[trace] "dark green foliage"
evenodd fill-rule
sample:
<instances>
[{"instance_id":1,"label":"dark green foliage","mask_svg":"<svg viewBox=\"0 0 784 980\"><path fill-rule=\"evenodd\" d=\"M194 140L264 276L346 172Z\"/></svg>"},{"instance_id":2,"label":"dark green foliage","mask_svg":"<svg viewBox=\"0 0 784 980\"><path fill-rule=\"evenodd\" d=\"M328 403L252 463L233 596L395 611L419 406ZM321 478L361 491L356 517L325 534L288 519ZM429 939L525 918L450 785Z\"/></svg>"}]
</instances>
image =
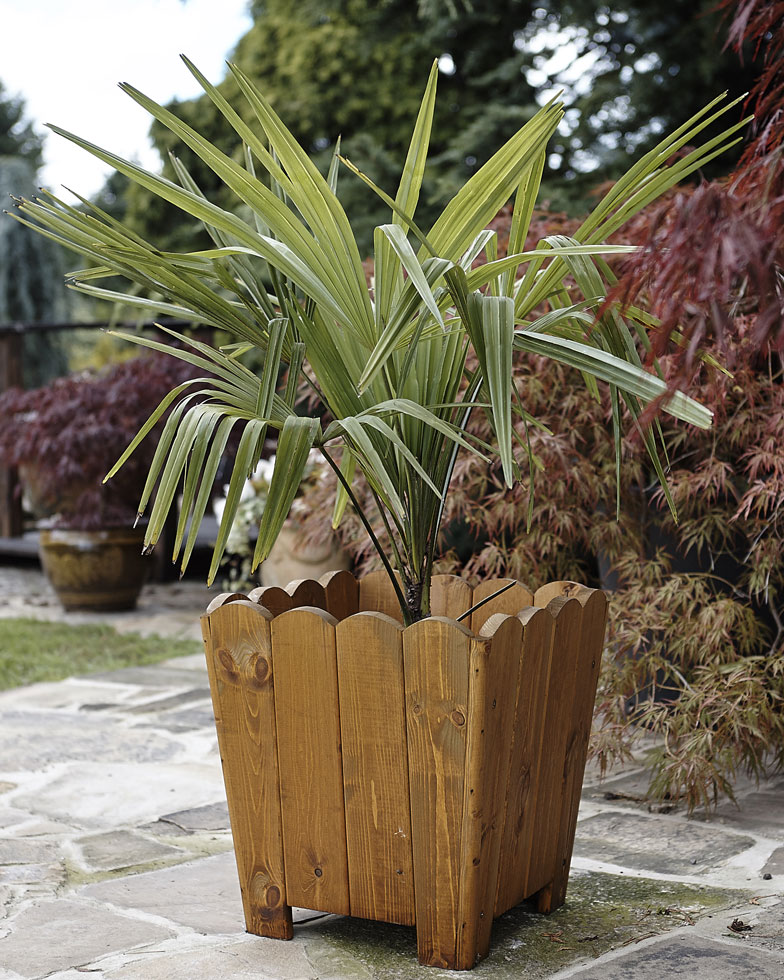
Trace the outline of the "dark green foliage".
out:
<instances>
[{"instance_id":1,"label":"dark green foliage","mask_svg":"<svg viewBox=\"0 0 784 980\"><path fill-rule=\"evenodd\" d=\"M340 135L344 154L388 191L394 191L393 174L398 173L429 64L444 55L429 167L418 217L426 227L434 207L441 205L535 110L543 90L565 88L570 111L554 142L543 193L554 207L584 210L593 186L618 175L663 132L673 128L725 87L738 94L748 88L756 70L752 59L739 66L735 54L722 52L713 0L634 2L609 7L584 0L550 4L518 0L425 0L417 5L404 0L309 0L293 5L284 0L254 3L254 26L240 41L231 59L252 77L296 135L326 170L331 146ZM140 188L130 190L127 216L136 229L161 247L180 249L206 244L196 226ZM370 252L372 227L389 217L383 207L357 179L343 173L339 191L352 221L358 223L363 254ZM181 156L208 197L229 208L237 203L167 130L155 123L151 131L170 177L169 151ZM172 109L228 153L242 153L214 107L206 98L172 104ZM566 45L572 59L583 58L564 75L544 63ZM234 81L229 76L219 88L243 112Z\"/></svg>"},{"instance_id":2,"label":"dark green foliage","mask_svg":"<svg viewBox=\"0 0 784 980\"><path fill-rule=\"evenodd\" d=\"M649 149L680 118L688 118L712 96L725 89L737 96L749 90L759 70L750 47L742 64L734 52L723 50L726 26L714 0L657 0L604 4L586 0L544 1L520 34L521 42L534 43L540 50L528 61L538 74L528 76L546 88L564 89L569 110L559 139L554 142L552 200L557 206L582 203L593 185L612 178L628 166L629 159ZM563 44L571 44L583 70L577 72L573 61L565 68L556 63ZM710 177L726 173L728 159L724 156L706 175ZM550 34L540 33L545 26Z\"/></svg>"},{"instance_id":3,"label":"dark green foliage","mask_svg":"<svg viewBox=\"0 0 784 980\"><path fill-rule=\"evenodd\" d=\"M0 80L0 157L17 157L25 161L34 172L42 165L42 154L43 140L41 135L35 131L31 122L24 120L24 100L20 97L7 94L5 87Z\"/></svg>"},{"instance_id":4,"label":"dark green foliage","mask_svg":"<svg viewBox=\"0 0 784 980\"><path fill-rule=\"evenodd\" d=\"M0 324L45 322L64 319L67 310L66 291L62 281L64 270L61 251L52 243L0 213ZM10 194L28 194L34 192L36 171L41 162L42 138L33 131L32 124L23 122L24 109L22 99L3 99L3 88L0 82L0 199L7 203ZM59 335L46 333L24 336L24 382L27 387L35 387L67 371L66 351Z\"/></svg>"}]
</instances>

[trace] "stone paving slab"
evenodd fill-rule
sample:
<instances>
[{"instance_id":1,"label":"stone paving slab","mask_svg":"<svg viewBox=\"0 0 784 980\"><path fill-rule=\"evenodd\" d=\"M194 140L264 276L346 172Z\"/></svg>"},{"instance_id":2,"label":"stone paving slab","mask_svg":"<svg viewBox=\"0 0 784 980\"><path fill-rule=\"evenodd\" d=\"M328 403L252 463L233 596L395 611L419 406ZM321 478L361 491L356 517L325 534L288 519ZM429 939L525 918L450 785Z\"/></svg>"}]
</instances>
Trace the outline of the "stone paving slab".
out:
<instances>
[{"instance_id":1,"label":"stone paving slab","mask_svg":"<svg viewBox=\"0 0 784 980\"><path fill-rule=\"evenodd\" d=\"M185 936L177 939L149 946L142 951L122 958L113 956L102 958L100 968L91 966L89 976L95 980L319 980L303 948L291 943L279 943L273 940L261 940L256 937L223 937L216 946L201 936ZM70 970L50 975L46 980L84 980L86 973Z\"/></svg>"},{"instance_id":2,"label":"stone paving slab","mask_svg":"<svg viewBox=\"0 0 784 980\"><path fill-rule=\"evenodd\" d=\"M159 941L171 935L170 929L75 900L59 900L54 902L42 902L23 909L14 919L13 928L2 940L2 962L5 967L26 978L38 978L59 970L88 964L95 959L108 953Z\"/></svg>"},{"instance_id":3,"label":"stone paving slab","mask_svg":"<svg viewBox=\"0 0 784 980\"><path fill-rule=\"evenodd\" d=\"M773 851L768 860L762 869L762 874L779 875L784 876L784 847L780 847Z\"/></svg>"},{"instance_id":4,"label":"stone paving slab","mask_svg":"<svg viewBox=\"0 0 784 980\"><path fill-rule=\"evenodd\" d=\"M171 759L179 749L178 743L161 735L124 728L108 729L104 721L92 714L45 711L17 711L6 708L2 714L4 738L0 742L0 771L36 771L56 763L71 762L91 762L99 757L104 763L123 762L131 755L140 762L156 763Z\"/></svg>"},{"instance_id":5,"label":"stone paving slab","mask_svg":"<svg viewBox=\"0 0 784 980\"><path fill-rule=\"evenodd\" d=\"M195 862L137 875L128 876L85 886L79 893L86 897L110 903L114 907L141 911L146 914L158 916L208 935L218 935L244 933L245 929L234 853L226 853Z\"/></svg>"},{"instance_id":6,"label":"stone paving slab","mask_svg":"<svg viewBox=\"0 0 784 980\"><path fill-rule=\"evenodd\" d=\"M165 859L183 859L188 856L182 849L147 838L137 833L125 830L116 830L103 833L74 839L73 844L78 855L77 860L81 867L88 871L110 871L150 864Z\"/></svg>"},{"instance_id":7,"label":"stone paving slab","mask_svg":"<svg viewBox=\"0 0 784 980\"><path fill-rule=\"evenodd\" d=\"M226 830L230 828L228 809L226 800L221 801L201 807L165 814L160 817L160 821L168 823L188 832L203 830Z\"/></svg>"},{"instance_id":8,"label":"stone paving slab","mask_svg":"<svg viewBox=\"0 0 784 980\"><path fill-rule=\"evenodd\" d=\"M712 980L752 980L781 980L784 975L784 957L771 957L729 944L704 940L685 933L680 933L613 959L605 960L590 968L560 975L578 980L666 980L682 977L703 977Z\"/></svg>"},{"instance_id":9,"label":"stone paving slab","mask_svg":"<svg viewBox=\"0 0 784 980\"><path fill-rule=\"evenodd\" d=\"M718 832L713 828L674 818L671 825L678 830L671 835L666 848L662 848L661 823L649 817L625 812L607 812L581 821L578 827L575 845L575 854L580 857L586 857L621 866L667 874L691 875L705 872L726 860L745 851L755 844L754 838L732 833Z\"/></svg>"},{"instance_id":10,"label":"stone paving slab","mask_svg":"<svg viewBox=\"0 0 784 980\"><path fill-rule=\"evenodd\" d=\"M72 764L62 767L40 787L15 794L14 803L56 820L73 823L86 829L104 829L120 823L133 826L157 819L162 809L170 810L172 805L197 806L212 802L224 795L219 761L216 757L213 762L172 761L166 764L145 762L106 765L98 762Z\"/></svg>"}]
</instances>

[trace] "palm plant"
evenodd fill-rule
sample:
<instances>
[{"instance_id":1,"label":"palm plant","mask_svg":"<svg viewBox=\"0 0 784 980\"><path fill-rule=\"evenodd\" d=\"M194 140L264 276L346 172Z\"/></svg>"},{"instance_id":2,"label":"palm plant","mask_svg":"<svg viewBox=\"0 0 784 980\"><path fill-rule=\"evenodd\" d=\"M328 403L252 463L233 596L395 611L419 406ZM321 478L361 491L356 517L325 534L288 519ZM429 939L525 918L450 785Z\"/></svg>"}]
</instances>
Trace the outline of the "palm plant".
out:
<instances>
[{"instance_id":1,"label":"palm plant","mask_svg":"<svg viewBox=\"0 0 784 980\"><path fill-rule=\"evenodd\" d=\"M109 473L114 475L173 402L138 509L145 511L157 483L145 544L154 546L179 489L183 498L173 557L187 565L221 457L233 428L242 429L209 577L216 574L244 482L257 463L268 429L278 430L277 460L255 548L254 566L267 556L290 508L312 448L317 447L339 478L333 523L352 499L393 582L406 624L427 615L434 550L457 451L466 450L482 462L497 452L507 486L519 479L521 463L534 471L538 461L512 424L513 411L534 426L511 381L515 351L534 352L578 369L591 392L600 380L610 384L618 461L623 405L636 422L649 402L660 399L669 414L702 428L711 425L711 412L644 369L640 353L655 322L640 308L619 309L604 302L615 281L606 258L630 247L606 242L632 215L736 141L741 122L694 150L677 153L732 105L715 100L637 162L609 191L573 237L549 237L527 252L524 247L550 140L564 112L556 99L544 106L456 194L426 234L415 223L435 102L437 67L431 70L397 192L393 199L345 160L341 161L389 205L390 221L375 229L375 280L368 285L350 223L336 195L340 145L324 178L244 72L230 66L254 122L250 125L186 58L187 66L237 133L243 161L225 155L169 111L126 84L123 89L194 151L236 195L249 221L208 201L180 162L173 160L179 184L153 174L65 131L51 128L206 225L216 247L186 254L161 252L86 201L78 209L49 194L17 202L18 218L90 259L91 267L72 274L70 283L85 293L212 325L235 336L238 342L219 349L180 337L187 346L169 351L210 374L172 390ZM512 196L515 200L508 256L498 260L488 223ZM362 513L351 489L356 468L363 471L379 514ZM654 424L642 433L655 472L664 484L662 437ZM493 446L473 438L465 428L471 412L486 411L495 440ZM324 408L318 418L297 415L297 389L304 379ZM125 296L95 284L119 273L150 298ZM388 532L389 554L377 542L370 519L380 518ZM264 365L256 375L242 361L251 349ZM168 345L138 336L126 338L156 350Z\"/></svg>"}]
</instances>

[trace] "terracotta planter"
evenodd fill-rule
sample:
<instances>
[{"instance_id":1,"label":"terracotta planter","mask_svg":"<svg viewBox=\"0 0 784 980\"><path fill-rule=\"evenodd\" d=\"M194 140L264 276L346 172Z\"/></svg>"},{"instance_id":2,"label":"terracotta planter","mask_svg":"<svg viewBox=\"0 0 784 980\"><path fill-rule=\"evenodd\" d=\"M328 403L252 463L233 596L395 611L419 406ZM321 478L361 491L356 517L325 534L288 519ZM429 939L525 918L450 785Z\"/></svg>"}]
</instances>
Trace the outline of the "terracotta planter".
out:
<instances>
[{"instance_id":1,"label":"terracotta planter","mask_svg":"<svg viewBox=\"0 0 784 980\"><path fill-rule=\"evenodd\" d=\"M261 565L259 571L259 580L263 586L284 586L290 581L308 578L314 579L331 570L345 570L350 568L350 559L342 550L334 537L319 546L305 545L300 541L298 529L294 526L287 524L282 529L268 557Z\"/></svg>"},{"instance_id":2,"label":"terracotta planter","mask_svg":"<svg viewBox=\"0 0 784 980\"><path fill-rule=\"evenodd\" d=\"M357 581L346 571L309 581L218 597L201 619L247 928L250 933L284 939L292 938L292 906L416 926L419 962L452 969L469 969L488 952L492 919L525 899L533 897L540 912L549 912L564 902L606 619L606 595L569 582L551 583L533 595L519 583L459 623L457 617L505 583L495 580L474 589L451 575L434 578L431 617L403 630L391 586L382 572Z\"/></svg>"},{"instance_id":3,"label":"terracotta planter","mask_svg":"<svg viewBox=\"0 0 784 980\"><path fill-rule=\"evenodd\" d=\"M41 530L39 542L39 552L42 566L65 610L123 611L134 608L150 565L142 554L144 528L115 528L92 531L65 529Z\"/></svg>"}]
</instances>

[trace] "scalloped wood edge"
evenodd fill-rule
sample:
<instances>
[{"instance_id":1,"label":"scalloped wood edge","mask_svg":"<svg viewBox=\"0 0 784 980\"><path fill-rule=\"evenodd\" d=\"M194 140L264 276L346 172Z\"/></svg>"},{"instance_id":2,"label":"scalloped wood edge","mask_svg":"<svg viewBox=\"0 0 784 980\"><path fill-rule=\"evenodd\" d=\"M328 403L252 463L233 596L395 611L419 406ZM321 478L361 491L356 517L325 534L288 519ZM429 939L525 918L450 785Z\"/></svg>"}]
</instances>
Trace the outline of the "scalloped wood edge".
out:
<instances>
[{"instance_id":1,"label":"scalloped wood edge","mask_svg":"<svg viewBox=\"0 0 784 980\"><path fill-rule=\"evenodd\" d=\"M403 629L393 587L382 571L358 580L342 570L311 580L215 597L201 619L247 929L257 935L292 938L291 905L416 926L419 961L449 969L469 969L488 953L493 918L530 897L545 914L564 903L606 619L605 593L570 582L548 583L533 594L519 583L473 612L468 625L455 619L511 580L492 580L474 589L455 576L434 576L431 594L432 616Z\"/></svg>"}]
</instances>

